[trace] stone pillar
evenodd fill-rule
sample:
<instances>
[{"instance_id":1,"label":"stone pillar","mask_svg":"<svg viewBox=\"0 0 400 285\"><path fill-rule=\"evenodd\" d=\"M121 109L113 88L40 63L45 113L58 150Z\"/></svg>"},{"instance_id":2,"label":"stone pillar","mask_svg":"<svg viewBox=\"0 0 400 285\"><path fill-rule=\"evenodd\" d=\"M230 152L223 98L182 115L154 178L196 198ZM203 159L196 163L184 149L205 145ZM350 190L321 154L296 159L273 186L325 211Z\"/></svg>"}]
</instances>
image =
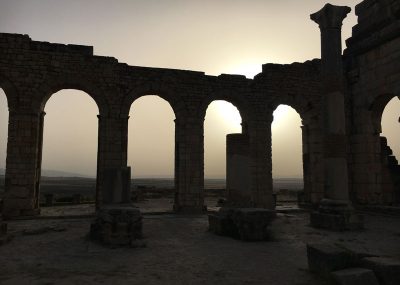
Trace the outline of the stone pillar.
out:
<instances>
[{"instance_id":1,"label":"stone pillar","mask_svg":"<svg viewBox=\"0 0 400 285\"><path fill-rule=\"evenodd\" d=\"M36 195L36 203L35 207L38 208L40 207L40 189L41 175L42 163L43 143L44 122L44 118L46 114L43 110L40 114L39 128L38 135L38 151L37 155L36 174L36 187L37 191L35 197Z\"/></svg>"},{"instance_id":2,"label":"stone pillar","mask_svg":"<svg viewBox=\"0 0 400 285\"><path fill-rule=\"evenodd\" d=\"M39 214L39 200L40 163L39 158L41 150L43 123L43 113L39 112L33 112L29 110L10 110L8 133L8 141L6 167L5 182L5 193L3 205L3 217L10 218L20 216L30 216Z\"/></svg>"},{"instance_id":3,"label":"stone pillar","mask_svg":"<svg viewBox=\"0 0 400 285\"><path fill-rule=\"evenodd\" d=\"M341 230L357 228L361 226L358 216L354 214L349 198L347 158L347 152L346 147L347 143L345 121L344 90L344 81L342 61L341 32L342 21L351 10L349 7L327 4L319 11L311 15L311 19L319 24L321 32L321 54L323 91L323 110L321 110L323 115L324 167L324 191L325 199L321 200L320 206L319 210L311 215L311 223L313 226Z\"/></svg>"},{"instance_id":4,"label":"stone pillar","mask_svg":"<svg viewBox=\"0 0 400 285\"><path fill-rule=\"evenodd\" d=\"M96 190L96 202L97 208L104 204L126 203L130 203L130 181L131 174L130 167L127 167L127 150L128 128L128 122L129 116L125 117L111 116L98 116L99 120L98 145L97 177Z\"/></svg>"},{"instance_id":5,"label":"stone pillar","mask_svg":"<svg viewBox=\"0 0 400 285\"><path fill-rule=\"evenodd\" d=\"M199 118L188 117L186 118L176 118L175 123L175 196L174 211L185 213L200 213L206 210L204 203L204 120Z\"/></svg>"},{"instance_id":6,"label":"stone pillar","mask_svg":"<svg viewBox=\"0 0 400 285\"><path fill-rule=\"evenodd\" d=\"M271 134L272 112L269 118L263 121L248 121L248 127L249 145L251 165L251 186L252 200L251 202L253 207L257 207L269 209L273 209L274 207L272 176L272 159Z\"/></svg>"},{"instance_id":7,"label":"stone pillar","mask_svg":"<svg viewBox=\"0 0 400 285\"><path fill-rule=\"evenodd\" d=\"M108 116L99 116L98 149L97 177L96 190L96 218L91 225L90 234L90 238L94 239L106 244L115 246L120 245L127 246L125 245L133 246L136 239L142 238L142 217L139 209L133 206L130 199L131 169L127 165L128 125L129 116L121 117L113 115Z\"/></svg>"},{"instance_id":8,"label":"stone pillar","mask_svg":"<svg viewBox=\"0 0 400 285\"><path fill-rule=\"evenodd\" d=\"M226 138L226 175L227 205L237 207L250 207L252 199L251 190L251 170L250 163L249 140L248 136L244 134L228 134Z\"/></svg>"},{"instance_id":9,"label":"stone pillar","mask_svg":"<svg viewBox=\"0 0 400 285\"><path fill-rule=\"evenodd\" d=\"M323 145L323 137L321 133L321 129L312 124L305 124L302 128L303 156L303 166L304 188L304 200L299 201L302 206L311 208L319 205L320 201L324 198L324 168Z\"/></svg>"}]
</instances>

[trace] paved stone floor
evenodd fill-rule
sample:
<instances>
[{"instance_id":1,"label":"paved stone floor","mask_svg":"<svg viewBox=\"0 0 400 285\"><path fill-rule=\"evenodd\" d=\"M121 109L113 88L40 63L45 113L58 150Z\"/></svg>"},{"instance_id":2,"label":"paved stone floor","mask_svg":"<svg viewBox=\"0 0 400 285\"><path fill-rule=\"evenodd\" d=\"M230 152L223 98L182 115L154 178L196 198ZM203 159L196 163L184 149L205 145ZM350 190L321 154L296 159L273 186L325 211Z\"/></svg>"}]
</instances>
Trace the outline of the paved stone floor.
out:
<instances>
[{"instance_id":1,"label":"paved stone floor","mask_svg":"<svg viewBox=\"0 0 400 285\"><path fill-rule=\"evenodd\" d=\"M171 214L155 215L145 215L144 224L145 248L106 248L85 239L89 230L90 218L72 219L45 219L8 221L9 231L15 236L11 242L0 247L0 284L183 284L292 284L299 285L325 284L307 271L306 242L328 241L380 254L400 257L400 217L373 215L366 216L366 230L359 232L351 232L337 233L313 229L308 226L308 216L305 212L304 213L279 214L271 229L274 237L272 241L246 243L226 237L216 236L207 231L208 225L207 216L176 216Z\"/></svg>"}]
</instances>

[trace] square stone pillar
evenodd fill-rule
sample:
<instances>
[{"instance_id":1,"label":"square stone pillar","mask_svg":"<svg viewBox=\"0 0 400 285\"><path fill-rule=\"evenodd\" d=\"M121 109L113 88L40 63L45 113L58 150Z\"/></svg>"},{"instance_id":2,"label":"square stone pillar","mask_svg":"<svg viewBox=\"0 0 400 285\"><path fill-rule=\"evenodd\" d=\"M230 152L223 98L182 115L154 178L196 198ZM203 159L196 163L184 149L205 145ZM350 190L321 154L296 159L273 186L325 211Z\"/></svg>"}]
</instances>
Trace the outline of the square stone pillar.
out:
<instances>
[{"instance_id":1,"label":"square stone pillar","mask_svg":"<svg viewBox=\"0 0 400 285\"><path fill-rule=\"evenodd\" d=\"M249 137L245 134L228 134L226 137L226 175L227 205L231 207L249 207L252 205L251 178L251 163L249 145Z\"/></svg>"},{"instance_id":2,"label":"square stone pillar","mask_svg":"<svg viewBox=\"0 0 400 285\"><path fill-rule=\"evenodd\" d=\"M98 208L101 204L123 203L129 203L130 193L131 169L127 165L128 123L129 117L105 116L98 116L99 120L98 145L97 177L96 190L96 204Z\"/></svg>"},{"instance_id":3,"label":"square stone pillar","mask_svg":"<svg viewBox=\"0 0 400 285\"><path fill-rule=\"evenodd\" d=\"M122 167L120 168L113 168L104 170L102 193L101 192L102 200L102 205L117 204L127 204L131 203L130 197L131 197L131 167Z\"/></svg>"},{"instance_id":4,"label":"square stone pillar","mask_svg":"<svg viewBox=\"0 0 400 285\"><path fill-rule=\"evenodd\" d=\"M250 154L251 180L251 203L252 207L266 208L272 210L275 206L273 195L272 172L272 157L271 134L272 112L271 112L270 117L262 121L249 121L248 124L249 148Z\"/></svg>"},{"instance_id":5,"label":"square stone pillar","mask_svg":"<svg viewBox=\"0 0 400 285\"><path fill-rule=\"evenodd\" d=\"M39 206L39 190L41 155L43 123L43 114L40 112L33 112L30 110L10 110L8 133L7 158L6 163L5 186L5 195L3 203L3 216L7 218L36 215L40 213Z\"/></svg>"},{"instance_id":6,"label":"square stone pillar","mask_svg":"<svg viewBox=\"0 0 400 285\"><path fill-rule=\"evenodd\" d=\"M202 119L188 117L190 118L176 118L175 123L175 192L174 211L184 213L201 213L207 210L204 204L204 134L203 125L204 121Z\"/></svg>"}]
</instances>

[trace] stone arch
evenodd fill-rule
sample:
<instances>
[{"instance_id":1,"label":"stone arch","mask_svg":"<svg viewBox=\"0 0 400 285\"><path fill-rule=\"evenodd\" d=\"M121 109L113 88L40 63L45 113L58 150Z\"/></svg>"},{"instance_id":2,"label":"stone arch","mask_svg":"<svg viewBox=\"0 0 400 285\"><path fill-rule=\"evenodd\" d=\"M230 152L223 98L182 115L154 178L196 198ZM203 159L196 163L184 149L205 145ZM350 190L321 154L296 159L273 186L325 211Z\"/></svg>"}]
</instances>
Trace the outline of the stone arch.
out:
<instances>
[{"instance_id":1,"label":"stone arch","mask_svg":"<svg viewBox=\"0 0 400 285\"><path fill-rule=\"evenodd\" d=\"M108 100L102 90L92 81L75 77L65 76L65 78L61 77L51 78L46 81L38 90L39 94L38 95L40 99L36 102L36 106L39 110L43 112L47 102L53 94L64 89L73 89L82 91L88 94L95 102L98 108L100 115L107 115L109 112Z\"/></svg>"},{"instance_id":2,"label":"stone arch","mask_svg":"<svg viewBox=\"0 0 400 285\"><path fill-rule=\"evenodd\" d=\"M320 150L322 146L321 134L320 109L320 102L316 100L304 99L308 97L300 93L293 96L287 95L281 96L269 103L267 108L272 112L280 105L287 105L294 109L299 115L301 119L301 145L303 181L304 193L301 197L299 202L309 204L317 203L320 199L320 193L322 193L323 185L319 181L322 174L320 171L321 168L319 164L322 160L322 155Z\"/></svg>"},{"instance_id":3,"label":"stone arch","mask_svg":"<svg viewBox=\"0 0 400 285\"><path fill-rule=\"evenodd\" d=\"M204 120L205 118L206 112L210 104L214 101L221 100L230 103L235 106L238 110L242 119L242 123L250 120L251 113L249 104L247 100L245 100L245 96L239 96L238 94L231 91L222 91L218 92L215 92L208 95L201 103L198 111L199 116Z\"/></svg>"},{"instance_id":4,"label":"stone arch","mask_svg":"<svg viewBox=\"0 0 400 285\"><path fill-rule=\"evenodd\" d=\"M120 117L128 117L129 115L130 109L133 102L141 97L148 95L155 95L163 99L168 102L172 109L176 118L183 117L187 114L187 110L183 99L179 96L179 92L168 86L163 86L156 84L141 84L140 86L133 88L126 94L122 100L122 104L120 112Z\"/></svg>"},{"instance_id":5,"label":"stone arch","mask_svg":"<svg viewBox=\"0 0 400 285\"><path fill-rule=\"evenodd\" d=\"M382 132L382 128L381 124L383 112L388 103L396 96L392 93L385 93L375 98L375 99L369 107L369 111L371 112L371 118L374 131L375 134L379 134Z\"/></svg>"},{"instance_id":6,"label":"stone arch","mask_svg":"<svg viewBox=\"0 0 400 285\"><path fill-rule=\"evenodd\" d=\"M36 173L37 173L37 183L39 186L42 181L43 146L43 142L47 139L43 135L46 127L45 120L45 109L49 100L58 92L67 90L80 91L86 93L79 97L91 98L90 103L95 105L97 110L93 117L96 121L95 132L96 136L92 136L94 139L92 146L97 146L94 156L91 155L95 162L90 164L95 168L96 188L95 192L89 195L94 195L96 204L98 203L98 191L97 186L99 162L99 149L100 147L99 130L97 117L103 116L107 116L109 112L109 108L107 100L101 89L95 86L93 82L90 81L80 80L76 78L53 78L49 80L38 89L36 93L39 99L33 100L33 106L34 110L38 110L40 114L39 140L38 145ZM37 201L40 194L39 191L35 194ZM81 115L84 112L80 112ZM73 172L75 171L67 170Z\"/></svg>"},{"instance_id":7,"label":"stone arch","mask_svg":"<svg viewBox=\"0 0 400 285\"><path fill-rule=\"evenodd\" d=\"M159 177L173 177L174 163L175 133L176 129L175 122L176 119L174 111L168 101L157 95L145 95L138 98L132 103L128 121L127 134L127 160L128 164L134 167L133 177L140 177L159 175Z\"/></svg>"},{"instance_id":8,"label":"stone arch","mask_svg":"<svg viewBox=\"0 0 400 285\"><path fill-rule=\"evenodd\" d=\"M305 96L301 96L299 95L298 97L302 99L298 99L297 96L283 96L269 103L267 108L272 112L280 105L287 105L291 107L300 115L302 122L303 126L311 122L311 118L316 116L319 114L319 110L316 108L314 103L308 100L304 100Z\"/></svg>"},{"instance_id":9,"label":"stone arch","mask_svg":"<svg viewBox=\"0 0 400 285\"><path fill-rule=\"evenodd\" d=\"M6 96L8 107L9 110L15 109L17 107L18 99L18 93L17 89L13 83L7 78L4 76L0 74L0 88L2 88Z\"/></svg>"},{"instance_id":10,"label":"stone arch","mask_svg":"<svg viewBox=\"0 0 400 285\"><path fill-rule=\"evenodd\" d=\"M303 121L299 112L294 108L287 104L279 104L273 112L273 119L271 125L271 142L272 168L273 180L275 180L277 176L288 178L292 178L303 177L304 168L303 161L304 148L303 145Z\"/></svg>"}]
</instances>

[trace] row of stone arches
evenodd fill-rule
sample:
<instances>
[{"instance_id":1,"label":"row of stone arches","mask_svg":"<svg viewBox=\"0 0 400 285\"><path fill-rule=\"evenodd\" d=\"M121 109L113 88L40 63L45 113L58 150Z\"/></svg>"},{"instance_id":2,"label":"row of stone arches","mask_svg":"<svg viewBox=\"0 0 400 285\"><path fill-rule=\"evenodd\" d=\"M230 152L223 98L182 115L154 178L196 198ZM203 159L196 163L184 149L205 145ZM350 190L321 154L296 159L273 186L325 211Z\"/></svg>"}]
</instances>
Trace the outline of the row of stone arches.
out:
<instances>
[{"instance_id":1,"label":"row of stone arches","mask_svg":"<svg viewBox=\"0 0 400 285\"><path fill-rule=\"evenodd\" d=\"M49 164L49 157L59 157L61 155L67 145L76 145L76 142L69 140L71 138L76 140L77 138L83 142L77 145L81 145L89 142L87 137L84 136L88 134L81 131L81 133L74 136L72 133L66 133L68 123L69 124L76 125L85 123L85 120L79 119L77 121L61 122L51 117L51 112L46 114L43 143L44 151L43 155L42 168L46 169ZM67 155L61 156L60 161L60 169L62 168L61 165L70 164L69 159L73 161L75 157L80 157L81 161L70 168L75 170L82 173L81 169L88 168L88 165L81 165L90 160L85 159L85 156L89 156L95 157L96 147L95 141L93 140L88 144L91 146L80 153L77 149L71 152L80 154L74 156L67 152ZM68 101L61 102L62 106L61 112L70 113L72 117L77 117L80 113L87 112L89 105L81 106L68 105ZM52 97L58 97L60 99L74 96L73 92L77 95L83 97L89 98L88 95L81 91L64 90L53 94ZM90 113L93 113L91 119L94 119L98 110L93 102L90 102L92 106ZM54 100L47 100L43 110L46 112ZM128 159L128 165L135 165L138 163L132 163L132 161ZM57 146L54 150L46 146L56 145ZM136 102L140 100L139 98L131 105L134 106ZM96 136L92 127L93 133L91 137ZM52 133L51 133L45 129L52 129ZM71 130L76 133L78 129ZM235 132L241 132L238 128ZM51 142L51 139L59 140ZM90 131L88 127L85 132ZM54 126L49 128L49 124ZM4 137L8 137L6 132ZM76 108L80 106L80 110ZM93 152L89 155L88 152ZM65 123L65 125L59 125ZM89 175L92 173L86 173ZM81 94L76 94L77 92Z\"/></svg>"}]
</instances>

